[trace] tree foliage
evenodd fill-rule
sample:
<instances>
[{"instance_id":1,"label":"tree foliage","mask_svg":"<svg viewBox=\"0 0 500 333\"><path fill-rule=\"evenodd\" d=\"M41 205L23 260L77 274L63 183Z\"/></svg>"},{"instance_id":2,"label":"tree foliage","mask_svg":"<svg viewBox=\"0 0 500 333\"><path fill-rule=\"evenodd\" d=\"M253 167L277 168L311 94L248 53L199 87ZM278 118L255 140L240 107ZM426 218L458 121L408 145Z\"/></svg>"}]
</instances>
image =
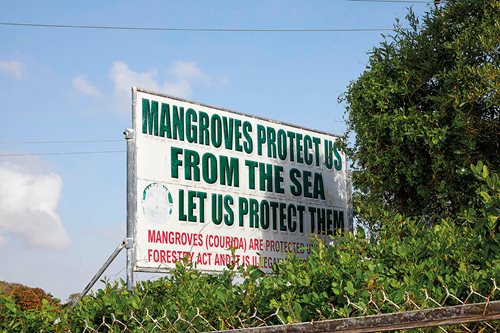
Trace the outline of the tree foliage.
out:
<instances>
[{"instance_id":1,"label":"tree foliage","mask_svg":"<svg viewBox=\"0 0 500 333\"><path fill-rule=\"evenodd\" d=\"M462 210L474 196L474 177L467 166L482 159L495 171L500 165L500 1L486 0L449 0L440 8L427 13L421 22L411 11L407 17L409 28L397 25L394 36L387 37L381 45L373 49L366 71L355 81L350 84L344 98L347 103L349 134L355 134L355 143L351 152L354 185L358 191L361 207L365 212L378 206L410 216L450 216Z\"/></svg>"}]
</instances>

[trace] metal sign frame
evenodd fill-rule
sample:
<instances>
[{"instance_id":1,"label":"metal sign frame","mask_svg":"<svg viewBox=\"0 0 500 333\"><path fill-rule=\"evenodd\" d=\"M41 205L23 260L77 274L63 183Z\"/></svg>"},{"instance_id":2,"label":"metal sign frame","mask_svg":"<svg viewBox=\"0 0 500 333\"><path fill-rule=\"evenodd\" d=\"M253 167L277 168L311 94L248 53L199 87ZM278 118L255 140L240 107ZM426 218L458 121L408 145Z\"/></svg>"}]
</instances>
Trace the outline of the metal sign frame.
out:
<instances>
[{"instance_id":1,"label":"metal sign frame","mask_svg":"<svg viewBox=\"0 0 500 333\"><path fill-rule=\"evenodd\" d=\"M137 137L138 133L134 131L139 128L136 113L138 105L137 97L138 93L143 93L153 95L162 98L167 98L179 102L186 103L203 108L208 108L230 113L230 114L273 124L277 126L285 126L304 131L316 133L337 138L342 137L327 132L306 128L291 124L237 112L222 108L199 103L135 87L132 87L132 125L133 129L128 129L124 132L127 143L127 225L125 245L127 252L126 266L127 278L127 285L130 290L133 286L133 271L154 272L168 272L169 268L149 268L145 267L139 268L137 266L135 249L137 244L137 224L138 214L137 209L138 205L137 188ZM345 169L346 175L346 193L347 197L345 202L346 222L345 227L346 231L352 231L353 226L352 215L350 181L349 171Z\"/></svg>"}]
</instances>

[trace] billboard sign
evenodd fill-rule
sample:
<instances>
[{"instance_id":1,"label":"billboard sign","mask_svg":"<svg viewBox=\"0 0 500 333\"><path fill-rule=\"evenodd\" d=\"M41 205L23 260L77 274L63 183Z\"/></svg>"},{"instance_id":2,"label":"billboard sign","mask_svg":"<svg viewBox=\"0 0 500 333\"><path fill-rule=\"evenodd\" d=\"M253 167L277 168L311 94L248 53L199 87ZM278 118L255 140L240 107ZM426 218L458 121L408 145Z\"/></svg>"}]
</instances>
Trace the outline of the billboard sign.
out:
<instances>
[{"instance_id":1,"label":"billboard sign","mask_svg":"<svg viewBox=\"0 0 500 333\"><path fill-rule=\"evenodd\" d=\"M348 227L348 185L345 154L340 149L339 138L330 134L222 109L133 88L133 119L135 159L132 168L136 186L135 200L136 216L134 231L134 270L139 271L164 271L175 266L176 261L183 260L191 262L199 269L207 271L219 271L235 261L239 264L254 265L266 270L289 253L305 256L311 251L311 236L333 234Z\"/></svg>"}]
</instances>

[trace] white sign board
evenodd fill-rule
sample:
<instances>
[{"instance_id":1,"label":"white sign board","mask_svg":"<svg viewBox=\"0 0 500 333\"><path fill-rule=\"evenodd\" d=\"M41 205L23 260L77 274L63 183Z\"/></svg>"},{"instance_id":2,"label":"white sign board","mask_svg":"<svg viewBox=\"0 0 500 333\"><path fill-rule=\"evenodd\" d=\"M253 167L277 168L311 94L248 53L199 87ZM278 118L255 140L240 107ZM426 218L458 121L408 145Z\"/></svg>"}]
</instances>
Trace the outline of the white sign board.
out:
<instances>
[{"instance_id":1,"label":"white sign board","mask_svg":"<svg viewBox=\"0 0 500 333\"><path fill-rule=\"evenodd\" d=\"M178 260L191 261L199 270L220 271L232 263L257 266L266 270L289 253L305 256L311 251L311 236L333 234L348 228L348 200L346 159L337 136L170 97L133 88L133 126L135 133L136 162L133 166L137 187L135 235L135 271L163 271L173 267Z\"/></svg>"}]
</instances>

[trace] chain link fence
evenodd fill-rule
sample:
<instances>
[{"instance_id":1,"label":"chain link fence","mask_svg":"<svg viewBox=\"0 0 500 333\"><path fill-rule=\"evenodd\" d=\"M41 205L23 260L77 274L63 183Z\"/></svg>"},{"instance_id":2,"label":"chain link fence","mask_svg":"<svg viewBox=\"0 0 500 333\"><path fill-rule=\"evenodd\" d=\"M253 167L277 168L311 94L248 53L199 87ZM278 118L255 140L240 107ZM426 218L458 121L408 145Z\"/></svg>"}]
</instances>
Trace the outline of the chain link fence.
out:
<instances>
[{"instance_id":1,"label":"chain link fence","mask_svg":"<svg viewBox=\"0 0 500 333\"><path fill-rule=\"evenodd\" d=\"M83 323L83 332L197 332L211 332L218 331L240 333L311 332L372 332L405 330L427 332L497 332L500 326L500 290L495 280L491 280L491 291L487 294L477 292L470 285L466 297L459 298L444 285L444 296L438 297L431 295L424 289L419 296L406 292L402 300L390 299L387 292L383 290L369 290L370 298L366 304L354 303L346 294L347 307L339 309L330 303L327 312L318 310L317 320L306 323L290 323L280 316L280 309L269 315L235 313L233 318L218 318L217 321L207 319L207 315L198 311L194 316L187 318L175 312L164 309L162 315L153 316L148 308L130 312L125 316L120 313L120 321L114 313L103 316L101 322Z\"/></svg>"}]
</instances>

